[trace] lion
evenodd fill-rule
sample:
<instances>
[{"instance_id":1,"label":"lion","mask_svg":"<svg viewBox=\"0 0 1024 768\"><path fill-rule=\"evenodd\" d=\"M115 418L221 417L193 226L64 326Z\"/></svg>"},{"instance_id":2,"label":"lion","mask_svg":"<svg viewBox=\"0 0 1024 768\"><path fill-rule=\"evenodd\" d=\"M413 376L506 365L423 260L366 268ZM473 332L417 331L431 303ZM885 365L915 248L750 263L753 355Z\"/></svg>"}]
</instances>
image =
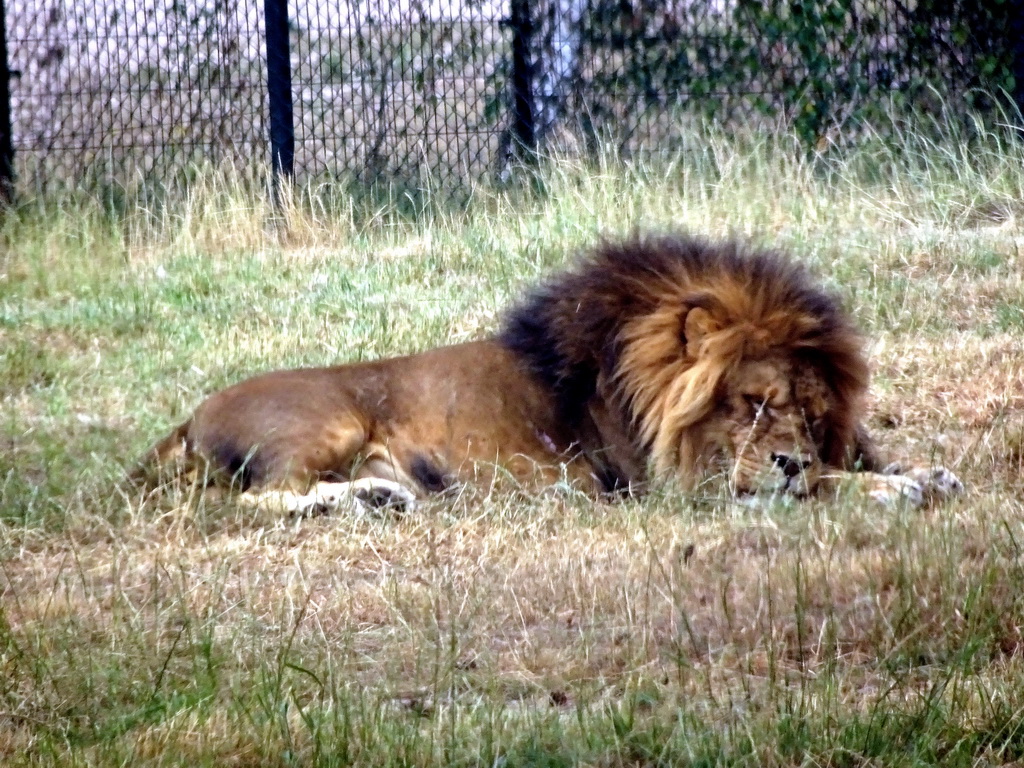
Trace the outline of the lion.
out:
<instances>
[{"instance_id":1,"label":"lion","mask_svg":"<svg viewBox=\"0 0 1024 768\"><path fill-rule=\"evenodd\" d=\"M670 476L690 490L715 473L726 474L730 491L738 497L783 494L801 498L851 482L881 502L917 505L962 491L960 480L945 468L920 467L902 475L885 468L862 425L869 370L860 335L836 300L815 285L804 267L777 252L673 233L604 241L510 309L495 336L378 361L263 373L215 393L143 456L132 477L151 484L187 473L205 486L228 488L252 502L273 501L292 512L322 511L349 502L357 505L404 504L466 484L509 478L521 487L565 483L596 496L643 492L653 477Z\"/></svg>"}]
</instances>

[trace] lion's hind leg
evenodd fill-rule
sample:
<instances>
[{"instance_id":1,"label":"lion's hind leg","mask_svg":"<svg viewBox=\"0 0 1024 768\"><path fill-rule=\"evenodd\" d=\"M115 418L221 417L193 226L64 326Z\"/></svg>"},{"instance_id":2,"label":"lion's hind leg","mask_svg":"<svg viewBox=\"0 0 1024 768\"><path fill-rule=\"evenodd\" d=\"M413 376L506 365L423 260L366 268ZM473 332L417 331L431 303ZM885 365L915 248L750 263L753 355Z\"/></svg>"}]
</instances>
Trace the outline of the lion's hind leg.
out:
<instances>
[{"instance_id":1,"label":"lion's hind leg","mask_svg":"<svg viewBox=\"0 0 1024 768\"><path fill-rule=\"evenodd\" d=\"M307 517L344 512L365 516L386 509L412 511L416 504L416 495L400 483L377 477L364 477L355 480L342 482L317 482L305 493L284 489L271 489L245 492L235 497L236 502L246 506L287 514L294 517Z\"/></svg>"},{"instance_id":2,"label":"lion's hind leg","mask_svg":"<svg viewBox=\"0 0 1024 768\"><path fill-rule=\"evenodd\" d=\"M347 512L362 515L386 508L410 510L416 505L415 480L408 476L387 449L376 441L370 440L362 421L351 414L342 414L324 429L297 448L280 452L283 457L277 464L276 478L239 496L241 503L304 517L337 512Z\"/></svg>"}]
</instances>

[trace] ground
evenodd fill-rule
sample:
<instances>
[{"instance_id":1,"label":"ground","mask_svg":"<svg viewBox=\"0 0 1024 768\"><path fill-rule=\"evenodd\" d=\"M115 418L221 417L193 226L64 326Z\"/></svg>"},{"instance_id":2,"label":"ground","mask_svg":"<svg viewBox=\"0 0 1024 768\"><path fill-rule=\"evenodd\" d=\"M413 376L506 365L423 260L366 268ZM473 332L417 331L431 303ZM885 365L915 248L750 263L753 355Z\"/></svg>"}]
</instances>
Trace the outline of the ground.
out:
<instances>
[{"instance_id":1,"label":"ground","mask_svg":"<svg viewBox=\"0 0 1024 768\"><path fill-rule=\"evenodd\" d=\"M830 165L763 142L744 143L709 135L702 151L664 166L589 168L555 161L541 198L482 192L469 210L407 218L385 209L367 221L345 206L294 206L275 218L266 200L225 179L165 214L112 219L92 207L30 211L6 221L0 261L0 437L0 517L0 754L8 765L471 765L725 765L999 765L1024 759L1024 639L1024 335L1020 149L991 137L969 156L914 138ZM966 480L964 499L924 510L884 509L856 496L751 507L732 503L715 480L691 495L660 485L646 498L607 504L556 487L542 494L492 494L477 488L404 514L294 518L173 493L144 497L118 484L125 464L208 393L255 370L400 353L492 331L501 307L597 237L640 227L738 236L793 252L850 307L867 334L874 373L868 425L896 456L941 460Z\"/></svg>"}]
</instances>

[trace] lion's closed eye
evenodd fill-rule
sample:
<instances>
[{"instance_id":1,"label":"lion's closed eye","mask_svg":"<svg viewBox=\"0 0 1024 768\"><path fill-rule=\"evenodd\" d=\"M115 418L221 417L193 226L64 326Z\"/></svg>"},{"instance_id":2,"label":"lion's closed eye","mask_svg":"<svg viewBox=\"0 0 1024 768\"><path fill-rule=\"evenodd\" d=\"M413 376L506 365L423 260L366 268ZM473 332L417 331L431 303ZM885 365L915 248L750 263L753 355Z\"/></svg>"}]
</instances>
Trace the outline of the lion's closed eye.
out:
<instances>
[{"instance_id":1,"label":"lion's closed eye","mask_svg":"<svg viewBox=\"0 0 1024 768\"><path fill-rule=\"evenodd\" d=\"M744 394L743 399L752 416L758 417L767 411L767 398L761 394Z\"/></svg>"}]
</instances>

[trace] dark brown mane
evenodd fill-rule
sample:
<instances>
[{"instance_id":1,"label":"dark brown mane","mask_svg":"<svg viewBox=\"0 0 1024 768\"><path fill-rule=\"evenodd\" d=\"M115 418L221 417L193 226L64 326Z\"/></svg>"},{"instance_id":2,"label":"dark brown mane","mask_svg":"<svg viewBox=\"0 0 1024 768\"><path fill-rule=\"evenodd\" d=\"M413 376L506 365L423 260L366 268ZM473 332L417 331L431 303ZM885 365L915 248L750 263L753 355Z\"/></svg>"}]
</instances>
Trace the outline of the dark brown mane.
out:
<instances>
[{"instance_id":1,"label":"dark brown mane","mask_svg":"<svg viewBox=\"0 0 1024 768\"><path fill-rule=\"evenodd\" d=\"M750 249L733 242L717 243L686 236L648 236L601 244L572 268L539 288L508 314L498 340L523 358L532 370L554 393L562 417L570 424L578 424L600 381L606 382L634 435L660 464L658 445L673 440L687 441L686 429L714 397L720 373L740 357L778 349L813 365L834 393L837 403L822 459L839 466L849 460L868 374L860 337L835 299L816 287L803 267L773 251ZM702 308L713 320L715 332L703 343L715 345L714 366L699 370L684 334L685 317L694 308ZM673 407L673 424L665 424L663 399L669 394L689 402Z\"/></svg>"}]
</instances>

